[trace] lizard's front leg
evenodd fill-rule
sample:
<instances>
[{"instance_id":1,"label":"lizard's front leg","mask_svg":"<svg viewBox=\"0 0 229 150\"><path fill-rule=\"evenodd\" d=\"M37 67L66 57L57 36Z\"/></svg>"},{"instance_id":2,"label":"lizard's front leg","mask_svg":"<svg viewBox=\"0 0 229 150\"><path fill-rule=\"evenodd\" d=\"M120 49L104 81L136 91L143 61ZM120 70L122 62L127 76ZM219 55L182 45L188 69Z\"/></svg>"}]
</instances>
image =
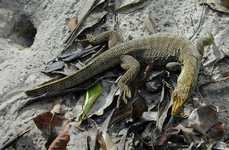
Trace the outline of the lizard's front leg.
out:
<instances>
[{"instance_id":1,"label":"lizard's front leg","mask_svg":"<svg viewBox=\"0 0 229 150\"><path fill-rule=\"evenodd\" d=\"M140 63L133 57L129 55L124 55L120 57L121 61L121 67L126 70L125 74L122 76L118 82L118 85L120 89L121 93L119 96L118 102L121 98L126 104L127 102L127 98L130 98L131 96L131 91L128 85L129 83L135 79L138 74L140 70Z\"/></svg>"},{"instance_id":2,"label":"lizard's front leg","mask_svg":"<svg viewBox=\"0 0 229 150\"><path fill-rule=\"evenodd\" d=\"M121 36L118 32L114 31L105 31L107 32L99 33L101 34L95 36L91 35L87 35L87 38L88 42L94 45L96 45L104 42L108 42L108 47L110 48L116 45L117 44L124 42L123 41L123 40Z\"/></svg>"}]
</instances>

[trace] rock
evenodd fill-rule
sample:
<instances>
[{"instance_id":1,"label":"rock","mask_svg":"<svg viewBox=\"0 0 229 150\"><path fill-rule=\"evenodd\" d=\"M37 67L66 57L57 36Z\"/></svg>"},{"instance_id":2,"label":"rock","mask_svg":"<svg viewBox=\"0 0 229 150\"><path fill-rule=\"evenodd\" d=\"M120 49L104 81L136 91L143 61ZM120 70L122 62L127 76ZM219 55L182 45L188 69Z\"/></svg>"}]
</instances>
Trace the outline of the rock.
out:
<instances>
[{"instance_id":1,"label":"rock","mask_svg":"<svg viewBox=\"0 0 229 150\"><path fill-rule=\"evenodd\" d=\"M166 64L166 69L169 71L175 72L179 72L181 70L181 66L180 63L176 62L170 62Z\"/></svg>"}]
</instances>

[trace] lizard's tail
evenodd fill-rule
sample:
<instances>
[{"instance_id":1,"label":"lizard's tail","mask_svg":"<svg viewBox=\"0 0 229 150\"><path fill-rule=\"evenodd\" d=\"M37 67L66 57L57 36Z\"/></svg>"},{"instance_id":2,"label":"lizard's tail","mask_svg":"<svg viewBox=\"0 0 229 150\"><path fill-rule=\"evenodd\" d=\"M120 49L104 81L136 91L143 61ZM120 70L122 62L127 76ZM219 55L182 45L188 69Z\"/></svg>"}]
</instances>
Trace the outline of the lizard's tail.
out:
<instances>
[{"instance_id":1,"label":"lizard's tail","mask_svg":"<svg viewBox=\"0 0 229 150\"><path fill-rule=\"evenodd\" d=\"M60 91L64 89L70 88L80 84L81 83L102 72L118 64L118 61L115 61L115 59L109 59L105 60L103 57L99 57L98 55L98 57L93 60L95 61L93 61L80 70L73 74L57 80L43 84L30 90L25 91L25 93L29 96L37 96L42 95L48 92L55 91Z\"/></svg>"}]
</instances>

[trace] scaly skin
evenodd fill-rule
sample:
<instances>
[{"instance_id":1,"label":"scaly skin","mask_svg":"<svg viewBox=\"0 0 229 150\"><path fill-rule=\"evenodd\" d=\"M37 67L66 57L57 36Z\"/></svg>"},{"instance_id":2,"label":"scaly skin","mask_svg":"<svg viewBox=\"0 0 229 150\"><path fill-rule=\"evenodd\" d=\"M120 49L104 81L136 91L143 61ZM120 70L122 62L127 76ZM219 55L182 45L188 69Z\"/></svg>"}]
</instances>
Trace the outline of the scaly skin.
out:
<instances>
[{"instance_id":1,"label":"scaly skin","mask_svg":"<svg viewBox=\"0 0 229 150\"><path fill-rule=\"evenodd\" d=\"M128 83L135 79L136 76L139 71L139 63L136 61L139 60L145 63L151 62L154 60L166 60L171 57L175 57L182 65L182 69L181 73L178 78L177 85L174 90L172 94L172 99L174 103L172 110L172 115L176 115L180 110L183 105L190 96L195 85L197 80L200 65L204 46L212 44L212 36L209 36L199 39L195 47L189 40L179 37L175 35L165 34L156 34L156 35L141 39L133 40L119 44L117 44L101 54L95 58L88 64L83 68L75 73L71 75L55 81L45 84L43 84L33 89L26 91L26 94L30 96L38 96L49 92L54 90L59 91L76 86L85 81L89 79L97 74L102 72L112 67L114 67L120 64L127 71L120 80L118 84L120 88L123 92L122 96L125 101L125 97L130 97L131 95L128 87ZM119 38L114 38L114 32L106 32L96 37L92 37L88 39L89 42L95 44L108 40L110 37L117 40Z\"/></svg>"}]
</instances>

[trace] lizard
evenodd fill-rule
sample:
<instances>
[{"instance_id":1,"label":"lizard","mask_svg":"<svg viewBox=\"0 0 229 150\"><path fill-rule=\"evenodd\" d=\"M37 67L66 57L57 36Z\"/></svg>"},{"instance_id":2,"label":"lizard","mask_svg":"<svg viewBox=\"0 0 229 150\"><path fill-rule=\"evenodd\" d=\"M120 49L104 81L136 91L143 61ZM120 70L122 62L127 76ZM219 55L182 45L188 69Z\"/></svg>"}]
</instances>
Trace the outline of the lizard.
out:
<instances>
[{"instance_id":1,"label":"lizard","mask_svg":"<svg viewBox=\"0 0 229 150\"><path fill-rule=\"evenodd\" d=\"M114 41L109 43L109 48L105 51L96 57L82 68L71 75L65 77L51 82L46 83L24 92L29 96L37 96L53 91L59 91L70 88L74 87L96 75L110 68L120 65L126 71L117 83L121 92L120 96L126 104L127 102L127 98L131 98L131 92L129 85L136 77L140 70L141 62L148 63L157 60L160 62L168 60L170 58L174 58L182 64L181 72L178 77L176 87L172 92L171 97L173 102L171 115L174 116L178 114L186 101L188 100L191 95L193 90L196 85L198 77L199 69L201 64L201 60L203 55L204 47L212 44L214 39L211 34L202 37L197 40L196 44L185 38L174 34L163 33L159 33L151 36L140 39L136 39L120 43L121 39L118 33L114 31L107 31L95 36L88 36L85 40L93 45L108 41Z\"/></svg>"}]
</instances>

